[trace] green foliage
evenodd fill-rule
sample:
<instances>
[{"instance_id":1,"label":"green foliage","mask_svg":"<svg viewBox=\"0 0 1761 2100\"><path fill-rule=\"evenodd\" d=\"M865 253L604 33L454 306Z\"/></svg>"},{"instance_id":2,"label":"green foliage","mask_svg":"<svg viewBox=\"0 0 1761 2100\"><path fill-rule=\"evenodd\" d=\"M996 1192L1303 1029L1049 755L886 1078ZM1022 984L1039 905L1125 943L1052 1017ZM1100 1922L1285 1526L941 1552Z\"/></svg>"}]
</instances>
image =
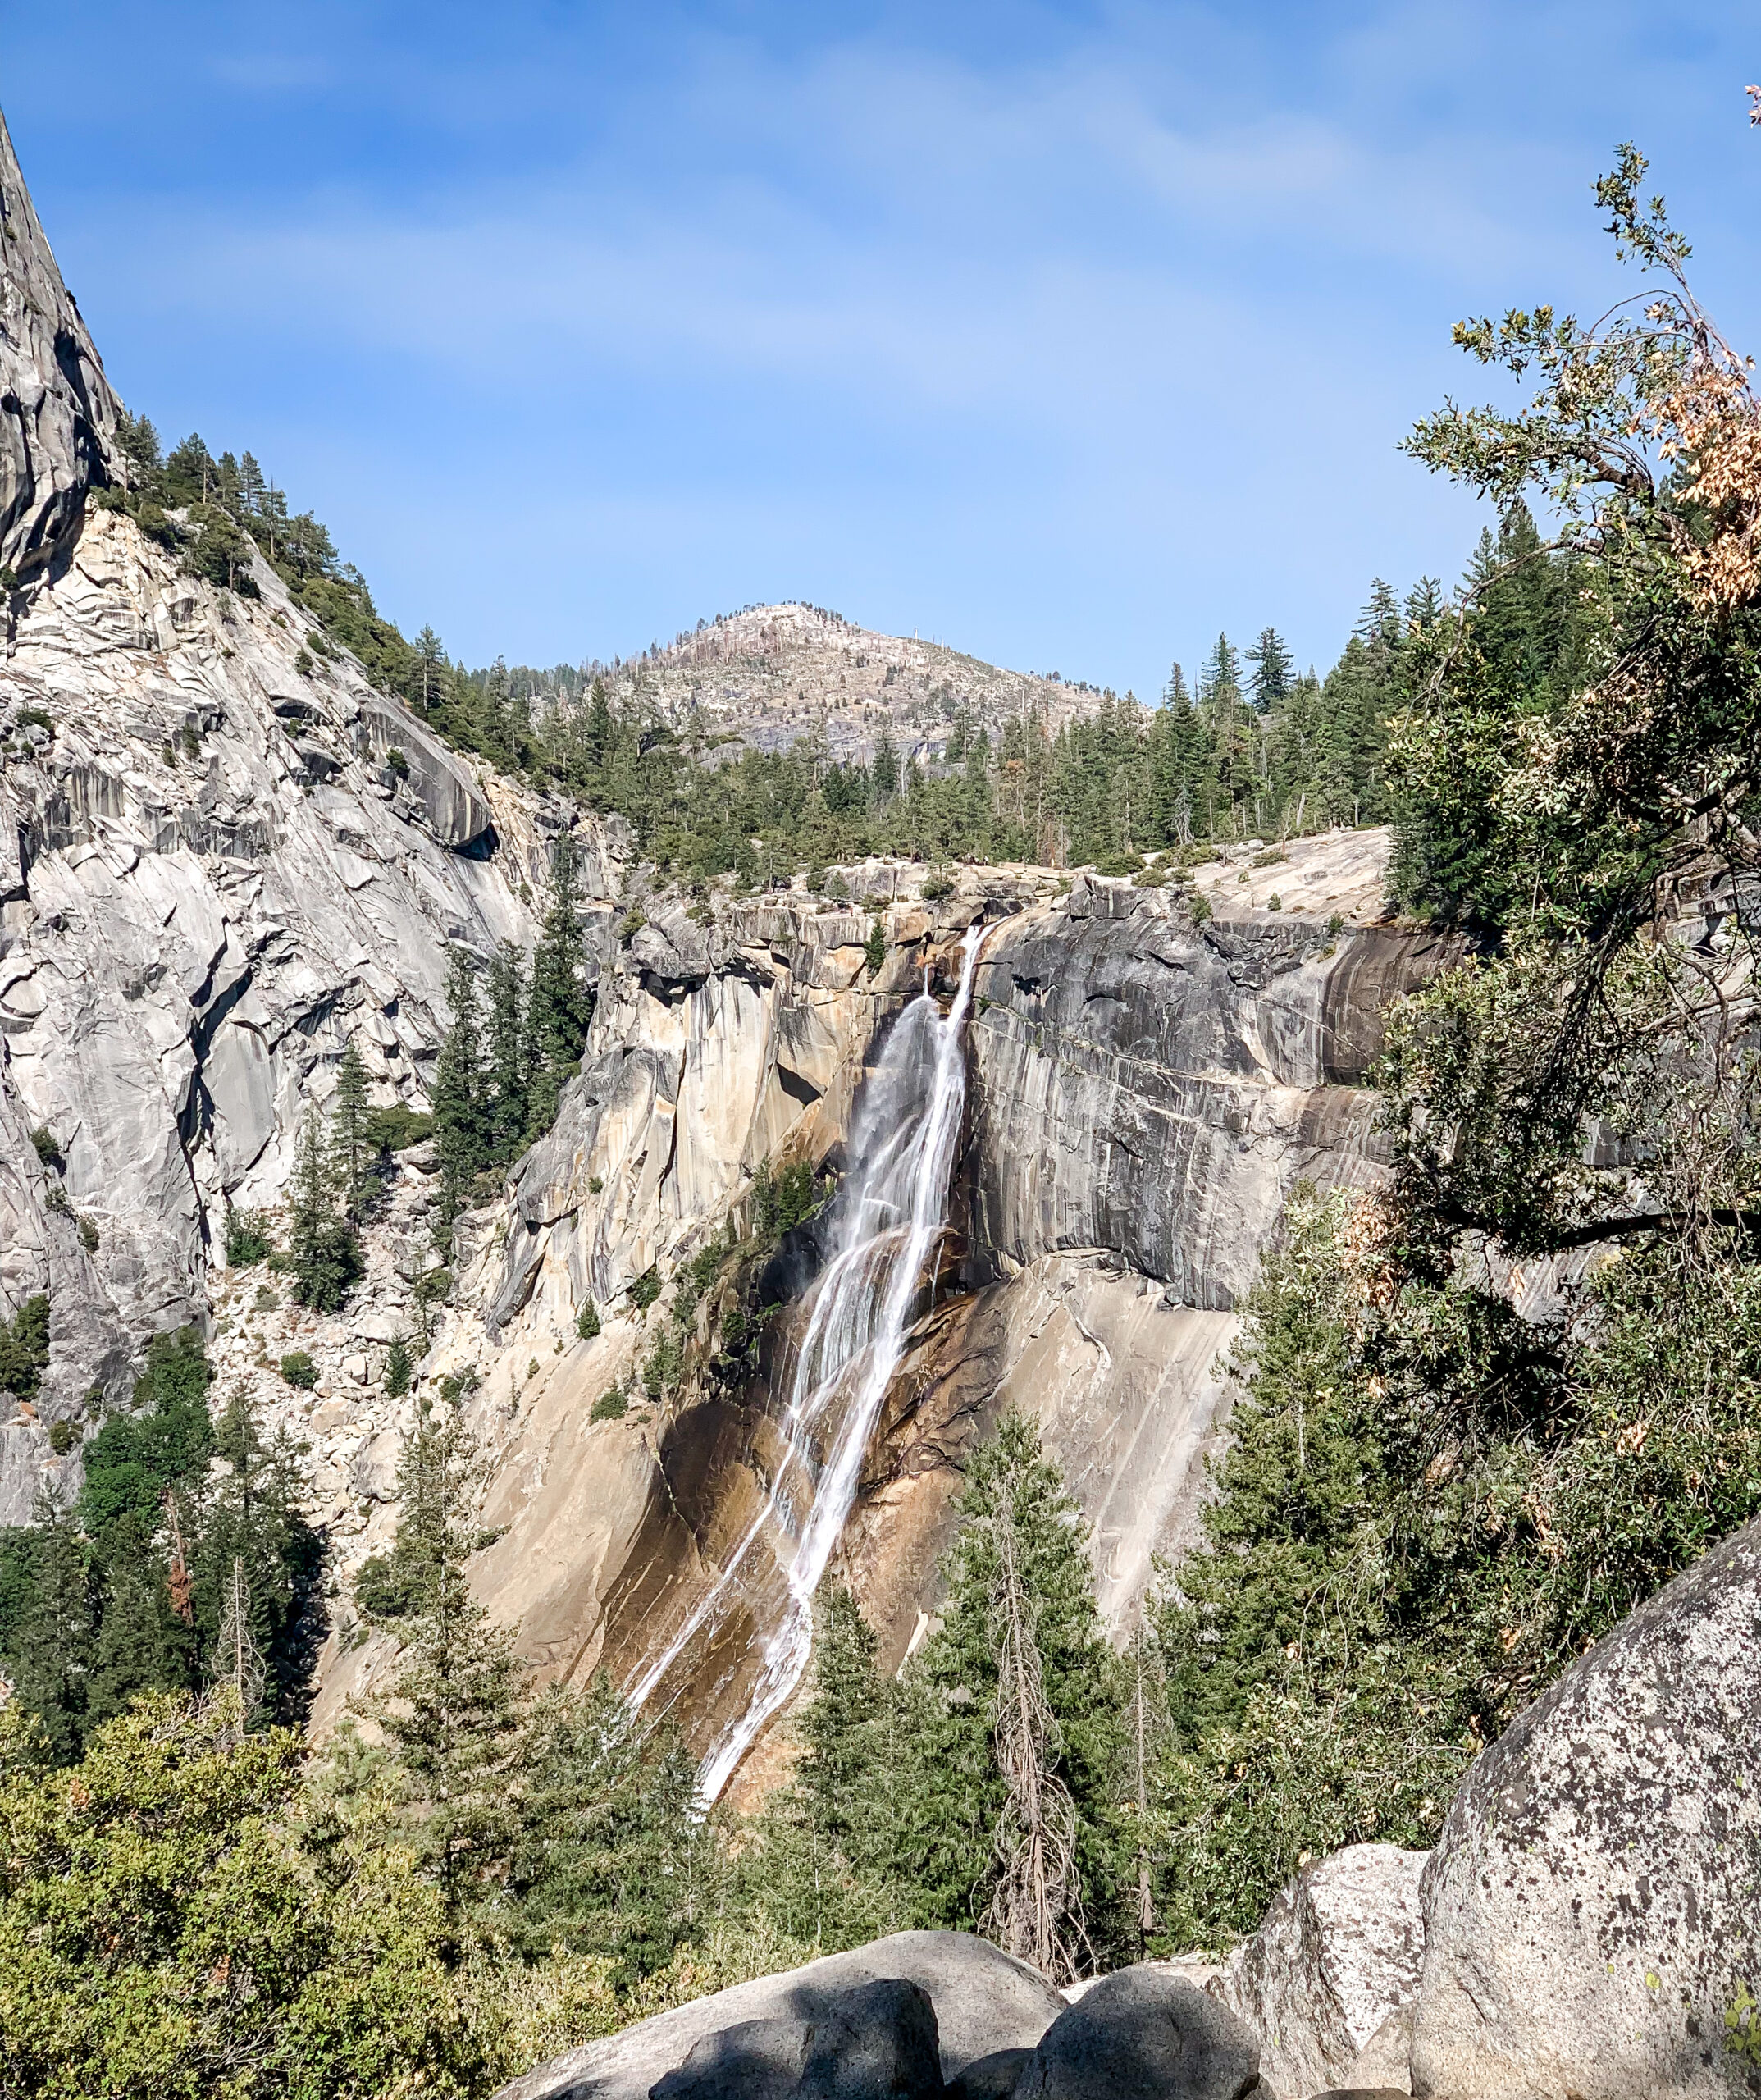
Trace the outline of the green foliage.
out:
<instances>
[{"instance_id":1,"label":"green foliage","mask_svg":"<svg viewBox=\"0 0 1761 2100\"><path fill-rule=\"evenodd\" d=\"M1000 1525L1008 1526L1014 1560L1030 1604L1054 1737L1047 1747L1049 1767L1069 1789L1078 1817L1077 1865L1082 1911L1097 1955L1124 1941L1118 1898L1122 1866L1117 1804L1123 1751L1123 1687L1119 1665L1101 1630L1083 1530L1074 1504L1027 1418L1011 1412L974 1457L958 1508L960 1523L943 1568L947 1586L941 1620L915 1659L910 1687L917 1695L906 1737L901 1830L896 1847L908 1870L915 1911L926 1925L973 1930L986 1912L995 1865L994 1842L1006 1796L992 1741L998 1690Z\"/></svg>"},{"instance_id":2,"label":"green foliage","mask_svg":"<svg viewBox=\"0 0 1761 2100\"><path fill-rule=\"evenodd\" d=\"M773 1175L768 1159L761 1161L755 1174L751 1197L752 1230L758 1241L771 1243L814 1215L825 1197L815 1180L810 1163L804 1159L791 1162Z\"/></svg>"},{"instance_id":3,"label":"green foliage","mask_svg":"<svg viewBox=\"0 0 1761 2100\"><path fill-rule=\"evenodd\" d=\"M316 1386L318 1367L308 1351L297 1350L284 1354L280 1360L278 1368L284 1381L296 1390L310 1390Z\"/></svg>"},{"instance_id":4,"label":"green foliage","mask_svg":"<svg viewBox=\"0 0 1761 2100\"><path fill-rule=\"evenodd\" d=\"M591 1296L583 1300L577 1317L577 1331L580 1340L587 1340L596 1338L601 1332L601 1320L595 1303Z\"/></svg>"},{"instance_id":5,"label":"green foliage","mask_svg":"<svg viewBox=\"0 0 1761 2100\"><path fill-rule=\"evenodd\" d=\"M390 2090L411 2080L442 2096L483 2090L494 2077L494 2057L448 1984L438 1956L439 1920L434 1896L361 1818L317 1836L293 1815L302 1746L293 1731L249 1736L223 1695L204 1705L162 1694L98 1730L71 1775L46 1772L30 1720L16 1704L0 1714L0 2006L11 2088L68 2100L102 2092L167 2100L279 2093L305 2100Z\"/></svg>"},{"instance_id":6,"label":"green foliage","mask_svg":"<svg viewBox=\"0 0 1761 2100\"><path fill-rule=\"evenodd\" d=\"M77 1757L94 1730L147 1691L194 1689L210 1678L230 1594L244 1605L245 1636L262 1669L260 1702L249 1716L254 1723L296 1718L302 1707L317 1628L312 1605L321 1558L317 1539L298 1512L303 1491L295 1450L283 1440L265 1446L242 1400L235 1398L216 1425L207 1405L211 1373L196 1331L155 1337L128 1410L112 1413L83 1445L84 1488L72 1511L52 1495L40 1503L30 1527L8 1535L0 1557L0 1655L23 1706L35 1714L50 1755L64 1762Z\"/></svg>"},{"instance_id":7,"label":"green foliage","mask_svg":"<svg viewBox=\"0 0 1761 2100\"><path fill-rule=\"evenodd\" d=\"M57 1457L66 1457L75 1449L80 1440L78 1428L74 1422L65 1418L57 1418L50 1424L49 1440L52 1451Z\"/></svg>"},{"instance_id":8,"label":"green foliage","mask_svg":"<svg viewBox=\"0 0 1761 2100\"><path fill-rule=\"evenodd\" d=\"M1157 1797L1164 1859L1157 1908L1169 1943L1213 1943L1250 1929L1300 1858L1370 1839L1429 1846L1465 1765L1574 1657L1717 1540L1761 1510L1761 1428L1750 1400L1761 1364L1761 1268L1726 1259L1711 1269L1662 1242L1602 1268L1557 1326L1524 1322L1471 1271L1430 1278L1378 1231L1376 1210L1299 1190L1289 1213L1289 1244L1270 1258L1252 1302L1239 1369L1247 1381L1199 1547L1182 1563L1157 1615L1172 1728Z\"/></svg>"},{"instance_id":9,"label":"green foliage","mask_svg":"<svg viewBox=\"0 0 1761 2100\"><path fill-rule=\"evenodd\" d=\"M225 1221L223 1244L227 1268L245 1268L265 1261L275 1249L266 1213L258 1211L228 1208Z\"/></svg>"},{"instance_id":10,"label":"green foliage","mask_svg":"<svg viewBox=\"0 0 1761 2100\"><path fill-rule=\"evenodd\" d=\"M367 1142L383 1156L402 1151L424 1142L434 1134L433 1116L417 1112L399 1102L369 1109L363 1125Z\"/></svg>"},{"instance_id":11,"label":"green foliage","mask_svg":"<svg viewBox=\"0 0 1761 2100\"><path fill-rule=\"evenodd\" d=\"M58 1144L52 1130L47 1125L36 1127L30 1133L32 1144L40 1162L48 1169L58 1173L64 1171L65 1164Z\"/></svg>"},{"instance_id":12,"label":"green foliage","mask_svg":"<svg viewBox=\"0 0 1761 2100\"><path fill-rule=\"evenodd\" d=\"M629 1403L627 1393L621 1385L615 1384L593 1403L589 1415L590 1424L613 1419L621 1419L627 1414Z\"/></svg>"},{"instance_id":13,"label":"green foliage","mask_svg":"<svg viewBox=\"0 0 1761 2100\"><path fill-rule=\"evenodd\" d=\"M383 1376L383 1390L387 1398L401 1398L410 1390L413 1369L412 1353L404 1338L400 1335L394 1337L388 1347Z\"/></svg>"},{"instance_id":14,"label":"green foliage","mask_svg":"<svg viewBox=\"0 0 1761 2100\"><path fill-rule=\"evenodd\" d=\"M24 1301L10 1323L0 1317L0 1388L10 1391L17 1400L34 1401L39 1391L42 1373L47 1367L49 1356L50 1303L48 1295L39 1294Z\"/></svg>"},{"instance_id":15,"label":"green foliage","mask_svg":"<svg viewBox=\"0 0 1761 2100\"><path fill-rule=\"evenodd\" d=\"M634 1280L628 1288L627 1294L632 1308L638 1312L645 1312L656 1303L660 1294L662 1285L657 1268L651 1267Z\"/></svg>"},{"instance_id":16,"label":"green foliage","mask_svg":"<svg viewBox=\"0 0 1761 2100\"><path fill-rule=\"evenodd\" d=\"M865 966L871 977L878 975L884 965L887 950L886 934L883 922L878 916L872 923L864 947Z\"/></svg>"},{"instance_id":17,"label":"green foliage","mask_svg":"<svg viewBox=\"0 0 1761 2100\"><path fill-rule=\"evenodd\" d=\"M294 1302L322 1312L336 1312L363 1271L363 1258L358 1232L346 1207L351 1194L358 1198L359 1187L351 1184L351 1159L359 1154L359 1131L354 1129L356 1151L352 1153L346 1139L340 1148L326 1142L317 1111L310 1111L303 1125L295 1169L287 1201L287 1236Z\"/></svg>"}]
</instances>

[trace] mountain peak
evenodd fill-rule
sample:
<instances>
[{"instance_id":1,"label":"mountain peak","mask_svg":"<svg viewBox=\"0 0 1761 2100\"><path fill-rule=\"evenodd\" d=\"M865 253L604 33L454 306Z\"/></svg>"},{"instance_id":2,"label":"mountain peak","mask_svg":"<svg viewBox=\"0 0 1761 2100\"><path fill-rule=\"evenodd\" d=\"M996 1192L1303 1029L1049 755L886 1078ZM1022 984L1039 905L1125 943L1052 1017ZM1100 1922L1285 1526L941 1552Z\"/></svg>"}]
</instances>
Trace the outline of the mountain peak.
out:
<instances>
[{"instance_id":1,"label":"mountain peak","mask_svg":"<svg viewBox=\"0 0 1761 2100\"><path fill-rule=\"evenodd\" d=\"M709 621L603 673L614 698L655 703L673 722L765 751L783 750L804 735L823 733L829 759L869 759L883 731L904 754L929 762L943 757L962 720L970 733L983 728L995 743L1010 719L1037 715L1051 734L1068 720L1093 712L1102 697L1099 688L1058 676L1006 669L915 632L910 637L891 636L855 624L835 611L798 601L750 606Z\"/></svg>"}]
</instances>

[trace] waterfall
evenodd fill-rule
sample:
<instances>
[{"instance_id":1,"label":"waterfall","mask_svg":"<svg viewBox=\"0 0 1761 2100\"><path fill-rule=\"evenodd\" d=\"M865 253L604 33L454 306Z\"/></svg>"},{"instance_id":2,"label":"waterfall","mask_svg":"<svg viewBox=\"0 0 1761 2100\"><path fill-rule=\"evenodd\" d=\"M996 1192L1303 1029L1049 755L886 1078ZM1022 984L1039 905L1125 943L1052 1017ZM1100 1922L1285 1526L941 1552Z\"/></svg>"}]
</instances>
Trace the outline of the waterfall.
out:
<instances>
[{"instance_id":1,"label":"waterfall","mask_svg":"<svg viewBox=\"0 0 1761 2100\"><path fill-rule=\"evenodd\" d=\"M961 1038L983 931L976 924L965 935L958 990L945 1017L927 989L900 1016L866 1084L854 1121L848 1170L833 1203L828 1262L814 1290L805 1333L795 1355L781 1429L783 1451L764 1505L673 1640L629 1690L632 1705L643 1706L700 1637L709 1640L732 1608L782 1578L776 1624L765 1638L744 1708L710 1748L700 1773L705 1797L716 1798L761 1728L796 1689L811 1652L814 1596L854 1502L865 1453L900 1358L923 1271L945 1226L947 1188L963 1113L965 1079ZM755 1551L768 1538L769 1556Z\"/></svg>"}]
</instances>

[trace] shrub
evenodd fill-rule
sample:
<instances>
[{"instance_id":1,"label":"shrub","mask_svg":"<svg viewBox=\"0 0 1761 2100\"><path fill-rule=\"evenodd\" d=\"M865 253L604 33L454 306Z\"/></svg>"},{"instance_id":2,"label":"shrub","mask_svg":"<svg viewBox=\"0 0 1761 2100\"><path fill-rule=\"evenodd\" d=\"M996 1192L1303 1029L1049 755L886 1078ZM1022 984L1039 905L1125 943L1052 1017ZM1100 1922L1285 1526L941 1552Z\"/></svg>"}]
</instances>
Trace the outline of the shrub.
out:
<instances>
[{"instance_id":1,"label":"shrub","mask_svg":"<svg viewBox=\"0 0 1761 2100\"><path fill-rule=\"evenodd\" d=\"M387 1349L382 1388L388 1397L397 1398L407 1394L411 1386L413 1367L411 1352L404 1338L400 1335L394 1338Z\"/></svg>"},{"instance_id":2,"label":"shrub","mask_svg":"<svg viewBox=\"0 0 1761 2100\"><path fill-rule=\"evenodd\" d=\"M1345 923L1344 915L1337 911L1330 915L1326 927L1327 934L1330 937L1336 937L1342 930Z\"/></svg>"},{"instance_id":3,"label":"shrub","mask_svg":"<svg viewBox=\"0 0 1761 2100\"><path fill-rule=\"evenodd\" d=\"M1130 852L1120 852L1103 856L1096 865L1096 873L1103 877L1120 877L1136 874L1142 870L1144 864L1140 855Z\"/></svg>"},{"instance_id":4,"label":"shrub","mask_svg":"<svg viewBox=\"0 0 1761 2100\"><path fill-rule=\"evenodd\" d=\"M628 1412L628 1396L621 1386L615 1385L592 1404L589 1415L590 1424L609 1419L621 1418Z\"/></svg>"},{"instance_id":5,"label":"shrub","mask_svg":"<svg viewBox=\"0 0 1761 2100\"><path fill-rule=\"evenodd\" d=\"M632 909L624 918L619 927L618 938L621 944L627 946L648 923L645 915L641 911Z\"/></svg>"},{"instance_id":6,"label":"shrub","mask_svg":"<svg viewBox=\"0 0 1761 2100\"><path fill-rule=\"evenodd\" d=\"M388 750L386 756L386 765L389 770L399 780L406 780L409 777L410 769L405 752L399 747L394 746Z\"/></svg>"},{"instance_id":7,"label":"shrub","mask_svg":"<svg viewBox=\"0 0 1761 2100\"><path fill-rule=\"evenodd\" d=\"M268 1260L275 1252L265 1214L262 1211L228 1209L225 1222L223 1241L226 1261L229 1268L248 1267Z\"/></svg>"},{"instance_id":8,"label":"shrub","mask_svg":"<svg viewBox=\"0 0 1761 2100\"><path fill-rule=\"evenodd\" d=\"M865 947L865 965L871 976L878 975L885 962L887 946L884 924L878 917L872 922Z\"/></svg>"},{"instance_id":9,"label":"shrub","mask_svg":"<svg viewBox=\"0 0 1761 2100\"><path fill-rule=\"evenodd\" d=\"M1201 926L1209 922L1213 915L1212 908L1207 897L1201 893L1194 893L1190 902L1190 914L1195 926Z\"/></svg>"},{"instance_id":10,"label":"shrub","mask_svg":"<svg viewBox=\"0 0 1761 2100\"><path fill-rule=\"evenodd\" d=\"M57 1172L64 1171L65 1162L53 1134L48 1126L38 1126L30 1134L31 1142L39 1160L45 1168Z\"/></svg>"},{"instance_id":11,"label":"shrub","mask_svg":"<svg viewBox=\"0 0 1761 2100\"><path fill-rule=\"evenodd\" d=\"M253 1310L260 1313L273 1311L278 1308L279 1300L276 1292L265 1285L258 1287L253 1299Z\"/></svg>"},{"instance_id":12,"label":"shrub","mask_svg":"<svg viewBox=\"0 0 1761 2100\"><path fill-rule=\"evenodd\" d=\"M1265 868L1280 864L1287 859L1287 855L1282 847L1270 847L1254 856L1251 865L1256 868Z\"/></svg>"},{"instance_id":13,"label":"shrub","mask_svg":"<svg viewBox=\"0 0 1761 2100\"><path fill-rule=\"evenodd\" d=\"M926 902L933 902L942 901L954 894L956 885L951 878L942 871L934 871L924 879L921 889L921 895Z\"/></svg>"},{"instance_id":14,"label":"shrub","mask_svg":"<svg viewBox=\"0 0 1761 2100\"><path fill-rule=\"evenodd\" d=\"M602 1193L604 1185L601 1177L595 1176L590 1176L587 1185L590 1193L595 1195Z\"/></svg>"},{"instance_id":15,"label":"shrub","mask_svg":"<svg viewBox=\"0 0 1761 2100\"><path fill-rule=\"evenodd\" d=\"M283 1355L280 1360L279 1367L281 1376L291 1386L301 1390L310 1390L316 1386L318 1368L308 1352L298 1350Z\"/></svg>"},{"instance_id":16,"label":"shrub","mask_svg":"<svg viewBox=\"0 0 1761 2100\"><path fill-rule=\"evenodd\" d=\"M100 1233L95 1221L86 1214L80 1214L77 1218L77 1226L82 1246L89 1254L97 1252L100 1244Z\"/></svg>"},{"instance_id":17,"label":"shrub","mask_svg":"<svg viewBox=\"0 0 1761 2100\"><path fill-rule=\"evenodd\" d=\"M633 1281L627 1291L632 1303L637 1310L645 1312L658 1300L662 1288L657 1269L652 1267Z\"/></svg>"},{"instance_id":18,"label":"shrub","mask_svg":"<svg viewBox=\"0 0 1761 2100\"><path fill-rule=\"evenodd\" d=\"M383 1153L398 1153L424 1141L434 1134L433 1115L415 1112L401 1102L369 1110L363 1121L363 1135L367 1144Z\"/></svg>"},{"instance_id":19,"label":"shrub","mask_svg":"<svg viewBox=\"0 0 1761 2100\"><path fill-rule=\"evenodd\" d=\"M602 1331L600 1319L594 1300L590 1297L582 1303L577 1316L577 1330L578 1336L585 1341L597 1338Z\"/></svg>"},{"instance_id":20,"label":"shrub","mask_svg":"<svg viewBox=\"0 0 1761 2100\"><path fill-rule=\"evenodd\" d=\"M20 1401L34 1400L49 1355L49 1299L40 1294L24 1302L10 1326L0 1317L0 1389L9 1390Z\"/></svg>"},{"instance_id":21,"label":"shrub","mask_svg":"<svg viewBox=\"0 0 1761 2100\"><path fill-rule=\"evenodd\" d=\"M1282 907L1280 894L1275 892L1269 894L1266 908L1271 911L1280 911Z\"/></svg>"},{"instance_id":22,"label":"shrub","mask_svg":"<svg viewBox=\"0 0 1761 2100\"><path fill-rule=\"evenodd\" d=\"M52 1451L57 1457L64 1457L72 1451L79 1440L79 1433L72 1421L57 1418L50 1425L49 1440Z\"/></svg>"}]
</instances>

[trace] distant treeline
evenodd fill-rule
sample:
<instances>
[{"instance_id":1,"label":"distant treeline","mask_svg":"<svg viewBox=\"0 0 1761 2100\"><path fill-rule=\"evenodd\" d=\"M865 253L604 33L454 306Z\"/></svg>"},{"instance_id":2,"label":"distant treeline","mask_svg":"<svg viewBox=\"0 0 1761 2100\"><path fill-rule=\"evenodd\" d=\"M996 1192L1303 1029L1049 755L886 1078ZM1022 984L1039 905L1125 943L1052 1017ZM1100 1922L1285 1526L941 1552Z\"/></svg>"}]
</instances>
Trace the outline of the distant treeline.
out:
<instances>
[{"instance_id":1,"label":"distant treeline","mask_svg":"<svg viewBox=\"0 0 1761 2100\"><path fill-rule=\"evenodd\" d=\"M150 422L125 417L118 436L130 485L108 495L209 581L250 594L247 534L320 626L319 654L337 642L454 747L628 819L641 852L664 874L696 884L729 873L752 884L882 851L939 861L1019 859L1127 871L1146 853L1212 840L1275 837L1394 818L1400 790L1389 763L1390 728L1461 630L1437 581L1425 578L1403 599L1379 579L1338 661L1324 678L1297 671L1284 640L1270 626L1243 651L1221 634L1193 681L1176 663L1156 707L1103 693L1094 712L1052 733L1037 709L1014 716L995 742L962 701L949 701L943 756L923 765L883 731L870 762L834 760L821 733L810 733L780 754L738 748L727 733L669 721L638 665L632 688L613 696L600 666L465 668L450 660L431 626L409 641L378 613L360 572L340 562L328 531L308 512L294 514L250 454L213 455L198 435L164 454ZM1492 673L1537 705L1576 674L1581 649L1569 556L1543 548L1530 514L1519 501L1481 541L1465 582L1477 646Z\"/></svg>"}]
</instances>

